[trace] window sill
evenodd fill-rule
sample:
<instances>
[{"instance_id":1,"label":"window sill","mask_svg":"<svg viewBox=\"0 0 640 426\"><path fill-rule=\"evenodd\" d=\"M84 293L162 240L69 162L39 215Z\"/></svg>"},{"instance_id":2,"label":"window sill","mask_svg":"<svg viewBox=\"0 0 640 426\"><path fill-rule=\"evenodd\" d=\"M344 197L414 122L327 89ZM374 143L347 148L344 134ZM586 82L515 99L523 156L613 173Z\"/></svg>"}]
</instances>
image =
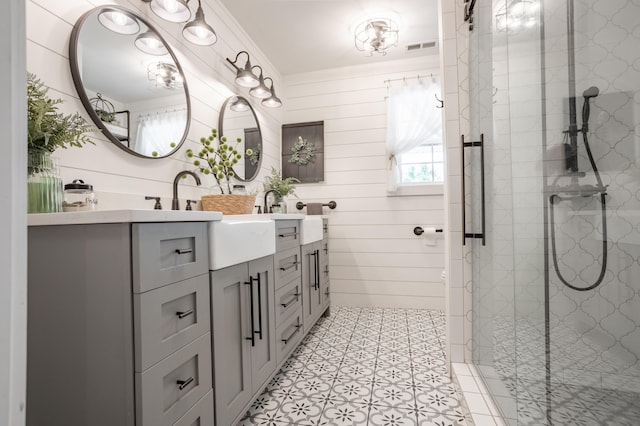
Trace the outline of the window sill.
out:
<instances>
[{"instance_id":1,"label":"window sill","mask_svg":"<svg viewBox=\"0 0 640 426\"><path fill-rule=\"evenodd\" d=\"M438 183L436 184L425 184L407 185L399 186L396 192L388 192L387 196L391 197L402 196L427 196L444 195L444 183Z\"/></svg>"}]
</instances>

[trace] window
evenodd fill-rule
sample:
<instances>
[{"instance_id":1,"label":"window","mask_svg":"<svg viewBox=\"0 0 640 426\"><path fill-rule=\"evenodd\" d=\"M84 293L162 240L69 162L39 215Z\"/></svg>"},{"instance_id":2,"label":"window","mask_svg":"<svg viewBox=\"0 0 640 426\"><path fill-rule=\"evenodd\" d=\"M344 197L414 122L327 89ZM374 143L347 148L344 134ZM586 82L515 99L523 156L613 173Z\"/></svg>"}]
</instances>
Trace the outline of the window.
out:
<instances>
[{"instance_id":1,"label":"window","mask_svg":"<svg viewBox=\"0 0 640 426\"><path fill-rule=\"evenodd\" d=\"M440 92L440 86L434 79L431 83L420 81L416 84L411 85L405 84L390 90L387 107L387 155L389 160L387 192L402 196L403 187L416 187L422 185L442 184L444 180L444 160L442 134L442 110L436 97Z\"/></svg>"},{"instance_id":2,"label":"window","mask_svg":"<svg viewBox=\"0 0 640 426\"><path fill-rule=\"evenodd\" d=\"M442 144L435 145L423 144L406 153L400 155L398 162L400 167L400 185L410 185L430 183L442 183L444 180L444 169L443 148Z\"/></svg>"}]
</instances>

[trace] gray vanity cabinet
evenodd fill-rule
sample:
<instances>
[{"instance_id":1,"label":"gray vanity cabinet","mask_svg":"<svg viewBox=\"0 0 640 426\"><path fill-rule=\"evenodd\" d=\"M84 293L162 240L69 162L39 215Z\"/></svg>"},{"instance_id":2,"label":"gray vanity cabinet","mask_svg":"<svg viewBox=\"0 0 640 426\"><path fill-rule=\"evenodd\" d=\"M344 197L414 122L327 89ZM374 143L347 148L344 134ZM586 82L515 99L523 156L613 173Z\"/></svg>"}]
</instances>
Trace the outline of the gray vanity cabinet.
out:
<instances>
[{"instance_id":1,"label":"gray vanity cabinet","mask_svg":"<svg viewBox=\"0 0 640 426\"><path fill-rule=\"evenodd\" d=\"M321 302L321 311L324 311L329 308L330 302L330 289L329 266L329 244L328 223L328 219L323 219L323 238L321 242L320 261L320 270L321 276L320 280Z\"/></svg>"},{"instance_id":2,"label":"gray vanity cabinet","mask_svg":"<svg viewBox=\"0 0 640 426\"><path fill-rule=\"evenodd\" d=\"M205 222L173 222L169 223L103 223L82 225L30 226L28 232L28 273L27 426L159 426L192 425L194 421L206 421L213 409L211 401L211 354L209 308L207 227Z\"/></svg>"},{"instance_id":3,"label":"gray vanity cabinet","mask_svg":"<svg viewBox=\"0 0 640 426\"><path fill-rule=\"evenodd\" d=\"M268 256L245 263L210 272L211 303L212 315L215 408L216 425L224 426L234 424L245 411L252 400L263 388L276 369L276 357L275 328L273 256Z\"/></svg>"}]
</instances>

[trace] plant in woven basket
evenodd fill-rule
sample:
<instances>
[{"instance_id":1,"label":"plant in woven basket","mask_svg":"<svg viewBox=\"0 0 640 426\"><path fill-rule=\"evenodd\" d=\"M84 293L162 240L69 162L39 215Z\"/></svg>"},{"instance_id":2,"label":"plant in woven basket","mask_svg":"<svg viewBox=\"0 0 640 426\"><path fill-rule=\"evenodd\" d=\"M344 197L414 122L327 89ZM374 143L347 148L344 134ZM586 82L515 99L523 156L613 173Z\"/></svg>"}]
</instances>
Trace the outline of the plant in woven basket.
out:
<instances>
[{"instance_id":1,"label":"plant in woven basket","mask_svg":"<svg viewBox=\"0 0 640 426\"><path fill-rule=\"evenodd\" d=\"M295 189L294 183L298 183L300 182L297 178L293 177L288 177L283 179L280 171L273 167L271 167L271 175L266 177L263 184L265 191L271 190L275 190L279 192L282 196L294 195Z\"/></svg>"},{"instance_id":2,"label":"plant in woven basket","mask_svg":"<svg viewBox=\"0 0 640 426\"><path fill-rule=\"evenodd\" d=\"M227 142L227 138L223 136L218 138L217 129L213 129L209 136L200 138L199 143L203 146L198 152L188 148L186 152L187 157L192 159L194 166L196 166L196 170L205 175L213 175L221 194L231 194L231 179L236 175L232 168L242 158L242 154L238 150L238 145L242 142L242 138L237 138L234 146Z\"/></svg>"}]
</instances>

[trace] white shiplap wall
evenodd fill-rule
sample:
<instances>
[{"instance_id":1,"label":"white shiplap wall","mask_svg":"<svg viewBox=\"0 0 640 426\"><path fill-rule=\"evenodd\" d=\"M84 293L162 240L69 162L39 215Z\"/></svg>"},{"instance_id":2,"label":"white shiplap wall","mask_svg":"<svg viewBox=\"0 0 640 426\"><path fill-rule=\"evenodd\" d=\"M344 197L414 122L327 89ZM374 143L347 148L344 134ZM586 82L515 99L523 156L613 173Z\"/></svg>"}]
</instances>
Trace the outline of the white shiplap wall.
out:
<instances>
[{"instance_id":1,"label":"white shiplap wall","mask_svg":"<svg viewBox=\"0 0 640 426\"><path fill-rule=\"evenodd\" d=\"M398 61L293 75L285 77L284 124L324 120L325 166L325 180L320 184L298 184L296 193L301 201L308 202L338 202L335 210L324 209L324 213L330 216L330 269L332 288L332 304L361 306L443 308L445 292L441 279L441 273L444 267L444 241L438 237L435 247L426 245L424 240L415 236L412 229L417 225L442 227L444 222L443 195L391 197L386 194L386 155L385 150L387 89L384 80L421 75L439 75L439 57L435 55ZM291 198L288 203L289 210L295 210L294 204L299 199Z\"/></svg>"},{"instance_id":2,"label":"white shiplap wall","mask_svg":"<svg viewBox=\"0 0 640 426\"><path fill-rule=\"evenodd\" d=\"M183 152L202 136L209 134L211 128L216 127L220 108L225 98L234 93L243 95L249 99L246 89L240 90L233 82L234 73L226 64L225 57L235 58L237 51L246 50L251 54L252 63L262 65L266 75L272 76L277 89L281 87L279 74L237 23L217 1L202 2L207 21L218 33L218 42L209 48L189 44L181 35L182 25L164 21L152 13L147 3L136 0L27 0L27 69L36 74L50 89L50 97L63 99L61 110L68 113L79 111L88 119L72 81L68 58L68 48L71 30L79 16L94 7L105 4L116 4L132 10L152 23L172 47L184 70L191 97L192 118L187 141L177 154L165 159L143 159L127 154L98 133L94 134L95 146L57 150L54 155L60 158L61 174L65 183L79 177L91 183L98 194L101 208L125 207L140 208L151 208L151 202L144 200L144 195L157 195L162 197L165 209L170 207L173 177L182 169L193 169ZM281 109L269 109L253 103L260 121L264 142L264 158L261 175L280 162ZM197 188L192 180L188 179L180 184L180 198L199 199L214 182L203 180L203 187Z\"/></svg>"}]
</instances>

